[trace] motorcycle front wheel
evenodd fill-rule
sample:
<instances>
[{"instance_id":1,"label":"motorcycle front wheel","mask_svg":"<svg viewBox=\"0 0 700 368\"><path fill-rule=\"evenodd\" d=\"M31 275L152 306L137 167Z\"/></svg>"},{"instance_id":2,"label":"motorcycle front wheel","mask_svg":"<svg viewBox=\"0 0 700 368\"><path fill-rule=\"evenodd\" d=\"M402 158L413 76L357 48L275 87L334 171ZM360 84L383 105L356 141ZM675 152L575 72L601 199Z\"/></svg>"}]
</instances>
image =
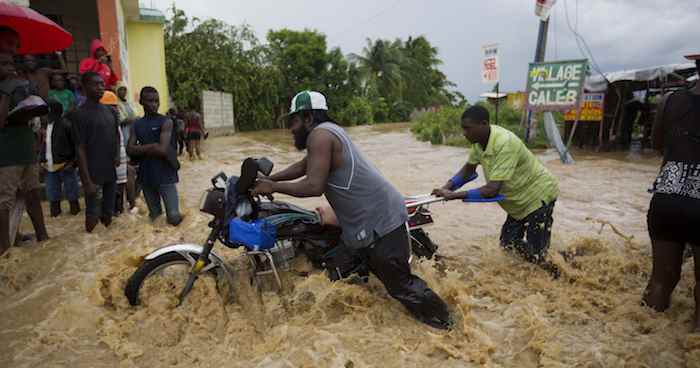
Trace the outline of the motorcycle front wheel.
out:
<instances>
[{"instance_id":1,"label":"motorcycle front wheel","mask_svg":"<svg viewBox=\"0 0 700 368\"><path fill-rule=\"evenodd\" d=\"M149 278L156 276L160 276L166 279L169 284L172 284L173 292L177 295L185 284L191 269L200 254L196 253L183 253L172 251L149 260L145 260L137 269L128 280L124 292L131 306L139 305L141 302L139 295L140 291ZM208 275L218 279L219 275L219 267L213 264L209 264L203 271L201 276Z\"/></svg>"}]
</instances>

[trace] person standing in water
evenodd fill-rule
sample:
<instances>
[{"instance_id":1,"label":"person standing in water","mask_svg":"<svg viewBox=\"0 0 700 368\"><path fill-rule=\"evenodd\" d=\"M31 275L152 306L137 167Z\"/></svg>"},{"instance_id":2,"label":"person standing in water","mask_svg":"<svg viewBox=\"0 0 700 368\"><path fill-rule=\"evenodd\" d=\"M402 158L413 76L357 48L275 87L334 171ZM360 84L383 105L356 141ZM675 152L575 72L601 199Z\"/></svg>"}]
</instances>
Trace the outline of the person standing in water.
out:
<instances>
[{"instance_id":1,"label":"person standing in water","mask_svg":"<svg viewBox=\"0 0 700 368\"><path fill-rule=\"evenodd\" d=\"M105 85L101 76L94 72L86 72L82 77L82 86L86 96L86 102L72 115L75 140L78 145L78 161L81 180L85 193L86 214L85 227L88 233L92 232L100 221L107 228L111 223L115 204L117 185L116 167L120 165L120 138L118 128L119 117L115 109L100 103L105 91Z\"/></svg>"},{"instance_id":2,"label":"person standing in water","mask_svg":"<svg viewBox=\"0 0 700 368\"><path fill-rule=\"evenodd\" d=\"M127 148L128 155L139 162L137 181L141 186L145 200L149 210L149 215L152 221L162 215L162 202L164 202L167 221L170 225L177 226L183 221L179 209L179 199L177 189L179 164L177 160L177 148L175 128L172 119L158 113L160 104L158 91L153 87L147 86L140 91L140 102L144 110L144 117L138 120L132 125Z\"/></svg>"},{"instance_id":3,"label":"person standing in water","mask_svg":"<svg viewBox=\"0 0 700 368\"><path fill-rule=\"evenodd\" d=\"M495 197L500 194L506 198L498 203L506 212L508 216L501 230L500 242L503 248L514 251L528 261L539 265L552 274L555 278L559 277L559 269L545 259L550 243L554 206L559 193L557 180L539 161L517 136L508 130L489 123L489 113L484 107L477 105L468 108L463 114L461 123L464 136L473 146L467 163L443 187L433 190L433 194L449 200L460 199L466 201L477 201ZM477 165L481 165L488 183L480 188L459 192L455 191L475 178Z\"/></svg>"},{"instance_id":4,"label":"person standing in water","mask_svg":"<svg viewBox=\"0 0 700 368\"><path fill-rule=\"evenodd\" d=\"M71 122L65 115L63 109L63 101L51 100L46 132L45 144L43 148L43 158L47 172L45 179L46 198L49 202L50 213L51 217L57 217L62 213L61 206L62 199L66 199L69 203L71 215L76 215L80 212L79 195L79 186L76 165L76 146L72 134Z\"/></svg>"},{"instance_id":5,"label":"person standing in water","mask_svg":"<svg viewBox=\"0 0 700 368\"><path fill-rule=\"evenodd\" d=\"M653 130L652 141L654 148L663 153L663 164L652 188L653 195L647 217L648 229L652 244L652 273L643 297L644 303L657 311L664 311L669 307L671 295L680 279L684 252L687 245L692 247L695 265L695 278L696 282L694 292L696 307L693 327L696 332L700 332L700 83L696 82L694 87L673 92L660 102ZM700 54L686 56L687 59L695 61L698 73L700 74Z\"/></svg>"},{"instance_id":6,"label":"person standing in water","mask_svg":"<svg viewBox=\"0 0 700 368\"><path fill-rule=\"evenodd\" d=\"M194 111L189 113L189 115L186 121L185 129L187 148L189 154L190 160L198 159L202 159L201 150L201 141L205 136L204 124L200 114Z\"/></svg>"},{"instance_id":7,"label":"person standing in water","mask_svg":"<svg viewBox=\"0 0 700 368\"><path fill-rule=\"evenodd\" d=\"M324 195L335 212L342 230L341 238L345 246L356 250L363 255L371 272L379 278L391 296L403 304L415 318L435 328L446 329L451 327L451 318L447 305L422 279L411 273L409 261L410 249L407 224L407 213L403 197L361 153L344 130L328 116L326 99L320 92L304 91L297 94L292 101L290 112L290 127L297 149L307 151L307 155L300 161L286 169L256 183L253 195L281 193L296 197L314 197Z\"/></svg>"},{"instance_id":8,"label":"person standing in water","mask_svg":"<svg viewBox=\"0 0 700 368\"><path fill-rule=\"evenodd\" d=\"M0 51L0 256L13 245L17 229L12 225L17 225L21 219L22 206L17 207L18 199L23 199L26 203L26 209L34 226L38 242L44 241L49 238L44 221L43 210L41 204L41 190L35 152L35 134L27 121L11 122L9 112L19 103L17 89L26 88L26 83L18 80L14 62L12 54Z\"/></svg>"},{"instance_id":9,"label":"person standing in water","mask_svg":"<svg viewBox=\"0 0 700 368\"><path fill-rule=\"evenodd\" d=\"M114 210L113 215L118 216L125 212L124 203L124 198L126 194L128 198L126 187L128 181L127 174L128 158L126 152L126 142L123 131L124 129L121 124L118 126L119 138L120 163L116 168L116 174L117 178L116 182L117 186ZM110 91L105 91L100 103L109 107L117 114L119 120L123 120L118 109L118 99L117 95ZM130 205L129 209L134 206Z\"/></svg>"}]
</instances>

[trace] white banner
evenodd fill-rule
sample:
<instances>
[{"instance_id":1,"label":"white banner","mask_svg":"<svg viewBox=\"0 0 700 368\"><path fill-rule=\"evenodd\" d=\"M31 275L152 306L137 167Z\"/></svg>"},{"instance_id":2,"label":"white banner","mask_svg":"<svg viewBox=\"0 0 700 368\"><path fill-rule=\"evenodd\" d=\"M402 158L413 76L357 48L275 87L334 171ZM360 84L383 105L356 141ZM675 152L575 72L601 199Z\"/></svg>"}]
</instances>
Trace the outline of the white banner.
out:
<instances>
[{"instance_id":1,"label":"white banner","mask_svg":"<svg viewBox=\"0 0 700 368\"><path fill-rule=\"evenodd\" d=\"M556 2L556 0L536 0L535 14L540 17L542 21L546 21L549 17L551 10Z\"/></svg>"},{"instance_id":2,"label":"white banner","mask_svg":"<svg viewBox=\"0 0 700 368\"><path fill-rule=\"evenodd\" d=\"M483 56L481 69L482 75L482 83L488 84L497 83L499 80L499 69L498 46L497 44L491 44L482 46L482 52Z\"/></svg>"}]
</instances>

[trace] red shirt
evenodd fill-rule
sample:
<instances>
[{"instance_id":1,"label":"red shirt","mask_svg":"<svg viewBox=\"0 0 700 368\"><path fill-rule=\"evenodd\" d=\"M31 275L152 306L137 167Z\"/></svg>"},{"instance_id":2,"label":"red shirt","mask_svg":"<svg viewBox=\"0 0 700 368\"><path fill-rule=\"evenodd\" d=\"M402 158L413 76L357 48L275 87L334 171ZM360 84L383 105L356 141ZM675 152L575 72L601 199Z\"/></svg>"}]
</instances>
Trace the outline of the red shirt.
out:
<instances>
[{"instance_id":1,"label":"red shirt","mask_svg":"<svg viewBox=\"0 0 700 368\"><path fill-rule=\"evenodd\" d=\"M105 84L105 88L111 90L113 87L119 80L119 76L111 70L109 66L101 62L95 58L95 53L100 49L104 49L102 42L96 39L91 42L91 52L89 57L82 60L79 67L79 72L81 75L87 72L95 72L101 76Z\"/></svg>"}]
</instances>

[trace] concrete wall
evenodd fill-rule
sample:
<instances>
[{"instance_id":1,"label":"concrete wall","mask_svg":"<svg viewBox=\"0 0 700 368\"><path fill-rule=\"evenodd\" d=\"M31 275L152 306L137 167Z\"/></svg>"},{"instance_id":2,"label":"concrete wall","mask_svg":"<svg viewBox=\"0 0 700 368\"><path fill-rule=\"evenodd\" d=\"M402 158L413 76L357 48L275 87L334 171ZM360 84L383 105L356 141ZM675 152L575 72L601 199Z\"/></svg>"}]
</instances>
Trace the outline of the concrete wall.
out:
<instances>
[{"instance_id":1,"label":"concrete wall","mask_svg":"<svg viewBox=\"0 0 700 368\"><path fill-rule=\"evenodd\" d=\"M138 103L138 92L145 86L154 86L159 92L161 105L160 112L165 113L169 108L169 95L165 65L165 58L163 24L159 23L139 22L128 22L126 27L129 64L129 90L138 112L142 113L141 107Z\"/></svg>"},{"instance_id":2,"label":"concrete wall","mask_svg":"<svg viewBox=\"0 0 700 368\"><path fill-rule=\"evenodd\" d=\"M235 125L232 95L227 93L208 91L203 91L202 102L203 120L207 129L211 128L228 132L235 132Z\"/></svg>"}]
</instances>

